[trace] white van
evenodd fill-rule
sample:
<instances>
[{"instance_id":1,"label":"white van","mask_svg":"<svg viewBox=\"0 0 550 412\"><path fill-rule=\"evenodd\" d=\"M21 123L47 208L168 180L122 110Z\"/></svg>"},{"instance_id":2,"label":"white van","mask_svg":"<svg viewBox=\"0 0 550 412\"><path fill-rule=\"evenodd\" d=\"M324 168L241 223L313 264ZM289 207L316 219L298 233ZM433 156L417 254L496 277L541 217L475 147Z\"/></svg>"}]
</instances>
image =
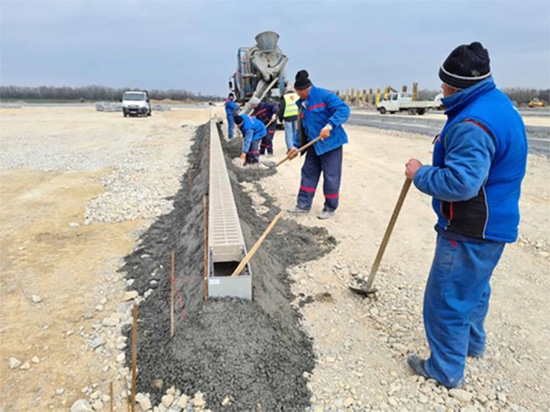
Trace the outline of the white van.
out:
<instances>
[{"instance_id":1,"label":"white van","mask_svg":"<svg viewBox=\"0 0 550 412\"><path fill-rule=\"evenodd\" d=\"M123 93L122 100L122 109L124 117L131 116L136 116L140 115L147 116L151 116L151 106L149 97L146 91L127 91Z\"/></svg>"}]
</instances>

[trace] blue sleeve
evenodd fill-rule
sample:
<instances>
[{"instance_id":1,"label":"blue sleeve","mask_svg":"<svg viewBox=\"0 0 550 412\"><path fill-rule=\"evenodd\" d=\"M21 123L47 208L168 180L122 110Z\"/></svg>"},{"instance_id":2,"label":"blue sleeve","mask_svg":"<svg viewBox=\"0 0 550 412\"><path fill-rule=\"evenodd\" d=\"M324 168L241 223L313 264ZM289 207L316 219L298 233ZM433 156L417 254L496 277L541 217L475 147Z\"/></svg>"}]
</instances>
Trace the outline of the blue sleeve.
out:
<instances>
[{"instance_id":1,"label":"blue sleeve","mask_svg":"<svg viewBox=\"0 0 550 412\"><path fill-rule=\"evenodd\" d=\"M293 142L293 146L296 148L299 148L300 146L300 139L298 123L296 129L296 130ZM300 119L297 119L297 122L300 122Z\"/></svg>"},{"instance_id":2,"label":"blue sleeve","mask_svg":"<svg viewBox=\"0 0 550 412\"><path fill-rule=\"evenodd\" d=\"M347 104L341 99L332 92L328 92L325 97L324 101L328 108L333 114L330 118L328 122L333 128L340 126L348 119L350 114L350 110Z\"/></svg>"},{"instance_id":3,"label":"blue sleeve","mask_svg":"<svg viewBox=\"0 0 550 412\"><path fill-rule=\"evenodd\" d=\"M420 191L440 200L451 202L468 200L476 196L487 178L493 157L496 151L495 143L492 137L475 124L462 122L456 126L447 133L445 140L445 167L422 166L416 173L414 179L414 184Z\"/></svg>"},{"instance_id":4,"label":"blue sleeve","mask_svg":"<svg viewBox=\"0 0 550 412\"><path fill-rule=\"evenodd\" d=\"M251 143L253 139L254 134L254 130L251 128L247 129L249 130L244 131L244 141L243 146L242 153L248 153Z\"/></svg>"},{"instance_id":5,"label":"blue sleeve","mask_svg":"<svg viewBox=\"0 0 550 412\"><path fill-rule=\"evenodd\" d=\"M231 101L231 107L236 114L240 109L240 107L233 101Z\"/></svg>"}]
</instances>

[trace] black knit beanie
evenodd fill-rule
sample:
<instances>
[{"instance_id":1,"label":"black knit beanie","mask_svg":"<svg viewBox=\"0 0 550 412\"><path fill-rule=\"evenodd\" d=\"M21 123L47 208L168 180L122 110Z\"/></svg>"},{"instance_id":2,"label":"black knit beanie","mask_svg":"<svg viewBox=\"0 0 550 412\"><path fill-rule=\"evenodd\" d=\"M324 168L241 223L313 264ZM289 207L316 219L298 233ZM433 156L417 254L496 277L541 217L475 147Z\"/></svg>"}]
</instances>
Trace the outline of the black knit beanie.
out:
<instances>
[{"instance_id":1,"label":"black knit beanie","mask_svg":"<svg viewBox=\"0 0 550 412\"><path fill-rule=\"evenodd\" d=\"M439 76L442 81L453 88L460 89L465 89L472 86L481 81L486 79L491 76L490 61L488 52L480 42L474 42L469 45L460 45L453 50L444 62L439 71Z\"/></svg>"},{"instance_id":2,"label":"black knit beanie","mask_svg":"<svg viewBox=\"0 0 550 412\"><path fill-rule=\"evenodd\" d=\"M235 124L240 125L243 121L243 120L242 116L238 115L235 115L234 118Z\"/></svg>"},{"instance_id":3,"label":"black knit beanie","mask_svg":"<svg viewBox=\"0 0 550 412\"><path fill-rule=\"evenodd\" d=\"M310 81L308 72L305 70L300 70L296 75L294 87L297 90L303 90L308 88L313 85L311 81Z\"/></svg>"}]
</instances>

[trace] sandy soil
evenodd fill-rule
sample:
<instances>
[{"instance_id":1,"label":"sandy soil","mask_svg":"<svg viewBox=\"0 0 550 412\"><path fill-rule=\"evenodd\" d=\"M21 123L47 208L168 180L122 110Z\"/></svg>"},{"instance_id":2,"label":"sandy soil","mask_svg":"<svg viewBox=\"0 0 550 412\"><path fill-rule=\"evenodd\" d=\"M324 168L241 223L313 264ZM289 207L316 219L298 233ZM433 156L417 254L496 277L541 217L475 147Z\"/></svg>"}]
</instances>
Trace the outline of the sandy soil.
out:
<instances>
[{"instance_id":1,"label":"sandy soil","mask_svg":"<svg viewBox=\"0 0 550 412\"><path fill-rule=\"evenodd\" d=\"M435 235L433 228L435 220L428 197L412 188L402 210L383 261L379 295L380 304L360 299L350 294L345 285L352 273L368 274L404 180L404 165L411 156L429 164L431 157L431 145L424 137L349 126L350 144L345 147L341 205L334 219L320 222L314 214L298 218L301 224L323 226L340 242L335 251L320 260L292 269L296 293L317 294L329 291L334 299L332 306L320 303L305 308L305 324L315 341L321 360L311 379L314 392L326 393L333 380L334 368L340 372L340 388L364 394L364 398L383 408L388 396L383 383L395 380L395 376L410 376L403 354L417 350L424 355L428 353L422 326L421 309L423 290L433 255ZM550 233L550 167L547 159L530 155L521 201L522 219L520 230L522 241L508 246L493 278L492 306L487 322L489 337L488 361L500 379L510 383L509 400L530 410L550 408L550 396L543 383L549 376L547 367L550 351L546 342L549 333L550 317L547 307ZM298 188L302 160L281 166L279 173L263 181L262 186L286 208L294 206ZM398 354L385 339L379 340L378 328L368 312L385 310L377 320L384 333L392 333L392 321L401 322L399 311L412 304L417 313L410 319L414 334L400 343L408 346ZM404 403L407 410L422 410L423 404L414 399ZM318 190L313 209L316 213L322 209L322 190ZM276 146L280 156L283 152L283 133L277 131ZM358 371L347 366L360 363L368 365ZM337 389L331 394L329 389L328 396L341 397ZM491 375L481 376L489 383ZM403 398L411 397L405 392Z\"/></svg>"},{"instance_id":2,"label":"sandy soil","mask_svg":"<svg viewBox=\"0 0 550 412\"><path fill-rule=\"evenodd\" d=\"M151 222L140 220L82 226L85 205L104 190L97 178L109 174L111 167L85 171L35 170L31 158L26 166L12 170L0 170L0 256L1 260L0 347L0 407L6 411L65 410L81 395L81 388L96 383L103 393L108 393L108 383L114 380L115 370L103 371L102 359L88 348L79 331L89 331L101 317L94 309L108 292L122 299L125 283L117 272L121 258L132 250L138 234ZM313 215L299 218L302 224L325 227L340 243L333 252L320 260L290 268L296 293L321 294L329 290L332 297L329 302L316 302L303 308L305 329L313 336L320 362L310 381L314 395L326 391L354 391L364 397L363 402L382 405L389 395L383 385L398 376L410 376L402 357L384 341L371 317L365 316L377 306L349 294L345 285L352 272L369 270L402 184L404 164L410 156L429 162L431 147L425 138L370 129L349 127L351 143L346 147L340 209L333 220L321 222ZM521 242L508 246L493 279L494 294L487 326L490 338L487 361L510 386L508 399L531 410L550 408L550 396L546 388L550 350L547 343L550 321L547 305L550 233L550 171L547 159L531 156L522 196ZM194 125L207 121L210 109L154 113L147 123L124 122L119 113L95 113L92 108L51 108L0 109L2 148L15 144L23 136L33 136L29 143L38 145L44 135L58 135L60 140L70 140L70 150L89 152L97 149L132 150L116 139L117 135L134 134L138 142L152 135L158 138L154 144L166 151L183 150L178 141L183 123ZM422 291L433 253L434 219L427 197L411 189L388 248L377 283L381 288L379 300L399 302L409 296L415 309L412 347L426 352L421 320ZM261 181L261 186L285 208L293 205L298 187L301 160L285 163L276 175ZM9 369L8 361L11 356L29 364L30 369ZM283 155L283 134L276 132L276 158ZM119 299L113 298L104 303L104 312L114 312ZM397 312L382 314L379 323L390 322ZM322 200L318 194L313 208L321 210ZM39 295L43 301L33 304L31 295ZM411 398L411 410L423 407ZM363 365L359 370L346 366L351 363ZM177 178L184 172L173 170ZM212 111L222 114L221 107Z\"/></svg>"},{"instance_id":3,"label":"sandy soil","mask_svg":"<svg viewBox=\"0 0 550 412\"><path fill-rule=\"evenodd\" d=\"M30 158L23 168L0 170L0 252L1 268L0 287L2 298L0 305L0 407L7 411L67 410L74 401L83 396L81 388L94 385L104 394L108 393L108 383L115 380L116 369L104 370L104 359L88 348L89 340L80 335L93 329L92 325L115 311L123 296L125 285L122 275L115 272L121 267L121 258L132 250L138 235L150 223L142 219L117 223L99 223L83 226L85 206L105 190L99 180L108 175L122 158L113 155L111 162L105 160L102 168L89 170L53 171L37 170L37 160ZM157 162L162 163L170 152L180 155L193 133L186 135L181 124L196 125L206 122L209 115L208 110L179 109L171 112L155 113L148 119L123 119L121 113L100 113L91 108L50 107L46 108L27 108L0 110L0 137L3 150L35 150L46 138L54 140L60 149L74 158L103 154L126 153L149 144L148 137L153 135L160 154ZM30 365L29 369L9 369L8 360L12 357ZM115 394L123 391L120 383L115 383ZM183 171L173 170L176 183ZM32 295L40 296L41 302L33 303ZM99 305L104 306L100 313L95 308ZM62 159L64 153L56 153Z\"/></svg>"}]
</instances>

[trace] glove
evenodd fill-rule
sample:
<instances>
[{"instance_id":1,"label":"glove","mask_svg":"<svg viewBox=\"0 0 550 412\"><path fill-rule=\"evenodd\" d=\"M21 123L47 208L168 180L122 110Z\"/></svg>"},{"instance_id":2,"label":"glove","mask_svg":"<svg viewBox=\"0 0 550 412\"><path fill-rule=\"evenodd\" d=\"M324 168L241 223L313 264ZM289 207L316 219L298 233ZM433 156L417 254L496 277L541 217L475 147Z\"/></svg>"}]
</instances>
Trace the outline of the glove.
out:
<instances>
[{"instance_id":1,"label":"glove","mask_svg":"<svg viewBox=\"0 0 550 412\"><path fill-rule=\"evenodd\" d=\"M246 159L246 155L245 153L241 153L240 158L240 159L244 161Z\"/></svg>"}]
</instances>

